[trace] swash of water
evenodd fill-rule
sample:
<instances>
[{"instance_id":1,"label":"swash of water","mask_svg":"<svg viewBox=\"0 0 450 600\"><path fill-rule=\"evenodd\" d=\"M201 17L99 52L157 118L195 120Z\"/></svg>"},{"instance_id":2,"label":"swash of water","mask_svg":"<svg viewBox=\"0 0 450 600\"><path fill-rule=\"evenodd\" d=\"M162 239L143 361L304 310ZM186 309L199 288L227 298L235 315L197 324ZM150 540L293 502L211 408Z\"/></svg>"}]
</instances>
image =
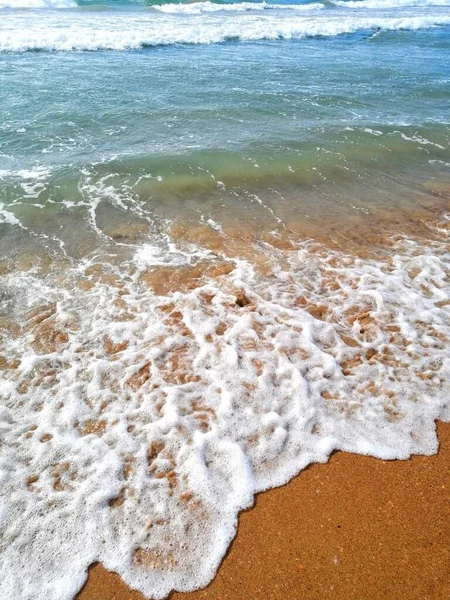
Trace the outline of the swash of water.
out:
<instances>
[{"instance_id":1,"label":"swash of water","mask_svg":"<svg viewBox=\"0 0 450 600\"><path fill-rule=\"evenodd\" d=\"M313 461L325 462L334 448L391 459L436 452L435 419L449 419L449 268L450 0L384 0L154 3L57 0L0 0L0 481L0 597L18 600L71 600L84 583L88 565L99 560L149 597L164 598L172 589L191 590L209 583L235 533L238 512L252 503L256 492L284 483Z\"/></svg>"}]
</instances>

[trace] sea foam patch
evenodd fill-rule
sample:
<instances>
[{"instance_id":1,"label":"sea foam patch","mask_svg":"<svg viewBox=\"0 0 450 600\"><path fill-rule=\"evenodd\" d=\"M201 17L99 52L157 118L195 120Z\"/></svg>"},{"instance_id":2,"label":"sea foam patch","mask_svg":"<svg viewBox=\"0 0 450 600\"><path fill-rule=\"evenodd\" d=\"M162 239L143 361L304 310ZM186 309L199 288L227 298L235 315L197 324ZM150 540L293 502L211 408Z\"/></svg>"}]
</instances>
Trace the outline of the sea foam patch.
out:
<instances>
[{"instance_id":1,"label":"sea foam patch","mask_svg":"<svg viewBox=\"0 0 450 600\"><path fill-rule=\"evenodd\" d=\"M66 273L42 278L32 272L3 275L3 293L14 309L1 315L4 334L1 356L0 464L1 596L5 598L71 600L85 579L88 565L99 560L149 597L164 598L172 589L189 590L208 584L235 533L238 512L252 503L255 492L284 483L312 462L325 462L334 448L388 459L404 459L414 453L431 454L437 450L434 419L448 418L450 360L448 220L443 219L429 241L398 237L388 252L364 260L353 254L294 239L283 244L274 232L271 240L227 240L225 230L204 225L203 232L171 228L171 255L165 262L152 246L137 247L134 258L119 266L90 260ZM214 254L197 240L213 240Z\"/></svg>"},{"instance_id":2,"label":"sea foam patch","mask_svg":"<svg viewBox=\"0 0 450 600\"><path fill-rule=\"evenodd\" d=\"M50 9L77 8L77 3L73 0L0 0L0 9L41 9L45 8Z\"/></svg>"},{"instance_id":3,"label":"sea foam patch","mask_svg":"<svg viewBox=\"0 0 450 600\"><path fill-rule=\"evenodd\" d=\"M259 11L276 10L280 11L285 10L308 11L321 10L325 8L324 4L320 3L298 4L276 4L264 2L242 2L222 4L208 1L204 2L196 2L187 4L179 3L171 3L159 5L154 5L153 8L161 12L170 13L175 13L194 14L214 12L236 12Z\"/></svg>"}]
</instances>

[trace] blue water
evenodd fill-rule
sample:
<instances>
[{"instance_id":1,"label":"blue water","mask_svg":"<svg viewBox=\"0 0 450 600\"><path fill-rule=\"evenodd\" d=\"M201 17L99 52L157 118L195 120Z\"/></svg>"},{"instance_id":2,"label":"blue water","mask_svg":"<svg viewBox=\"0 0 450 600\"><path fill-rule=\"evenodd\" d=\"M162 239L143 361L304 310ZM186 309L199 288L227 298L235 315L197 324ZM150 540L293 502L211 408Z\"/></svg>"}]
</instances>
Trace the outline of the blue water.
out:
<instances>
[{"instance_id":1,"label":"blue water","mask_svg":"<svg viewBox=\"0 0 450 600\"><path fill-rule=\"evenodd\" d=\"M450 3L445 2L368 0L364 2L236 4L193 3L152 6L140 3L95 3L95 10L68 0L42 3L38 0L4 0L0 23L0 164L1 200L18 219L31 201L48 207L48 203L81 202L80 183L87 170L94 181L107 174L120 197L122 185L132 186L138 195L183 193L184 188L217 191L217 179L226 198L229 186L262 189L288 183L295 187L395 172L402 182L418 171L426 178L447 169L450 119L448 54L450 49ZM39 170L39 184L34 194L23 194L23 174ZM25 185L34 183L30 173Z\"/></svg>"}]
</instances>

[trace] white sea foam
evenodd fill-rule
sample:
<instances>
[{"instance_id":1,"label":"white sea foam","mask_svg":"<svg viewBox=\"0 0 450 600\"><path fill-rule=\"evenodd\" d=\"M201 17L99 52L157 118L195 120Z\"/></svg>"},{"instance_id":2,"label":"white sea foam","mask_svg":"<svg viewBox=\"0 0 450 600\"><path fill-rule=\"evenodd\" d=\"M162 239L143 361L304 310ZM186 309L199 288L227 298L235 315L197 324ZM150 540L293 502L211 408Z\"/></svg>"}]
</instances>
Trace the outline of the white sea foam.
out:
<instances>
[{"instance_id":1,"label":"white sea foam","mask_svg":"<svg viewBox=\"0 0 450 600\"><path fill-rule=\"evenodd\" d=\"M54 9L73 8L77 6L76 2L73 0L0 0L0 9L6 9L4 8L13 9L35 9L50 8Z\"/></svg>"},{"instance_id":2,"label":"white sea foam","mask_svg":"<svg viewBox=\"0 0 450 600\"><path fill-rule=\"evenodd\" d=\"M443 150L447 149L446 148L440 144L438 144L427 139L419 135L408 136L403 132L395 131L390 135L400 135L404 140L414 142L419 144L420 145L431 145Z\"/></svg>"},{"instance_id":3,"label":"white sea foam","mask_svg":"<svg viewBox=\"0 0 450 600\"><path fill-rule=\"evenodd\" d=\"M175 13L194 14L216 12L240 12L255 11L278 10L312 11L325 9L324 5L320 3L314 3L302 5L290 4L273 4L265 2L244 2L225 4L221 4L208 1L203 2L197 2L188 4L178 3L172 3L152 6L154 9L165 13Z\"/></svg>"},{"instance_id":4,"label":"white sea foam","mask_svg":"<svg viewBox=\"0 0 450 600\"><path fill-rule=\"evenodd\" d=\"M19 180L17 181L26 180L40 180L49 176L52 172L52 168L47 166L37 166L30 169L10 169L8 170L4 169L0 170L0 180L6 180L10 181Z\"/></svg>"},{"instance_id":5,"label":"white sea foam","mask_svg":"<svg viewBox=\"0 0 450 600\"><path fill-rule=\"evenodd\" d=\"M181 44L209 44L232 40L253 41L267 39L299 39L311 36L333 36L378 28L386 30L412 30L450 24L450 15L446 13L428 14L415 14L403 17L367 16L357 14L344 16L322 17L323 12L319 11L315 17L300 17L293 13L285 18L265 13L257 15L248 12L237 15L230 13L191 15L181 19L179 15L158 14L133 16L118 14L113 16L103 15L100 20L95 16L58 13L58 17L51 15L25 23L19 16L12 16L0 24L0 52L23 52L31 50L64 51L126 50L151 46Z\"/></svg>"},{"instance_id":6,"label":"white sea foam","mask_svg":"<svg viewBox=\"0 0 450 600\"><path fill-rule=\"evenodd\" d=\"M348 8L377 9L396 9L404 7L430 7L434 6L441 7L450 6L450 0L334 0L333 3L337 6Z\"/></svg>"},{"instance_id":7,"label":"white sea foam","mask_svg":"<svg viewBox=\"0 0 450 600\"><path fill-rule=\"evenodd\" d=\"M20 220L15 216L13 212L6 207L4 203L0 203L0 223L7 223L13 225L20 225Z\"/></svg>"},{"instance_id":8,"label":"white sea foam","mask_svg":"<svg viewBox=\"0 0 450 600\"><path fill-rule=\"evenodd\" d=\"M320 2L301 4L279 4L267 2L232 2L224 4L212 2L207 0L190 3L169 3L161 5L154 5L150 8L162 12L171 13L198 14L204 12L225 12L232 11L236 12L271 10L281 11L290 10L307 12L325 9L326 5ZM340 7L353 9L357 8L366 9L397 9L403 7L441 7L450 5L450 0L336 0L331 4ZM76 9L78 5L75 0L0 0L0 9Z\"/></svg>"},{"instance_id":9,"label":"white sea foam","mask_svg":"<svg viewBox=\"0 0 450 600\"><path fill-rule=\"evenodd\" d=\"M150 597L161 598L173 589L190 590L209 582L235 532L238 511L250 505L255 492L283 483L312 461L324 462L335 448L384 458L406 458L413 453L433 454L437 448L434 419L448 417L450 369L449 256L445 241L422 245L411 239L398 241L387 258L360 260L352 255L302 243L285 252L267 244L253 251L264 252L263 271L239 256L242 244L231 244L237 254L208 253L186 236L173 241L168 259L155 279L155 264L162 265L161 251L148 245L137 249L134 259L120 268L91 261L45 282L30 274L5 275L2 290L13 317L24 325L21 335L10 335L1 353L0 463L1 597L25 600L70 600L83 583L88 565L98 560ZM204 233L226 242L223 229L204 226ZM186 290L176 278L186 270L190 284Z\"/></svg>"},{"instance_id":10,"label":"white sea foam","mask_svg":"<svg viewBox=\"0 0 450 600\"><path fill-rule=\"evenodd\" d=\"M17 183L20 187L22 191L20 195L21 199L26 199L37 198L38 196L47 186L49 177L52 171L52 167L41 166L37 166L35 168L25 169L0 170L0 182Z\"/></svg>"}]
</instances>

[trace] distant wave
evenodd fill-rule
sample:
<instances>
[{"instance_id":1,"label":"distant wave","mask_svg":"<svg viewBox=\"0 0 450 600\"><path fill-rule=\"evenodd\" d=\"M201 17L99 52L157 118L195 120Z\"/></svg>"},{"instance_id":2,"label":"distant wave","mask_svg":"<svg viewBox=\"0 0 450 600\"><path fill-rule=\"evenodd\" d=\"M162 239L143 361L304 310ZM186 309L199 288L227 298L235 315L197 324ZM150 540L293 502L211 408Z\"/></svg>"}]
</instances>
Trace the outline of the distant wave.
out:
<instances>
[{"instance_id":1,"label":"distant wave","mask_svg":"<svg viewBox=\"0 0 450 600\"><path fill-rule=\"evenodd\" d=\"M55 9L68 8L75 8L78 4L73 0L0 0L0 9L10 8L17 9L21 9L25 8L30 9L34 9L51 8Z\"/></svg>"},{"instance_id":2,"label":"distant wave","mask_svg":"<svg viewBox=\"0 0 450 600\"><path fill-rule=\"evenodd\" d=\"M449 6L450 6L450 0L334 0L333 4L337 6L349 8L383 9L407 7Z\"/></svg>"},{"instance_id":3,"label":"distant wave","mask_svg":"<svg viewBox=\"0 0 450 600\"><path fill-rule=\"evenodd\" d=\"M325 4L320 2L310 2L291 4L277 4L258 0L241 2L233 2L229 0L222 0L194 2L190 0L171 2L160 0L0 0L0 8L17 9L43 9L47 8L54 9L100 6L112 7L131 6L154 8L163 12L180 12L191 13L225 11L237 11L275 9L306 10L325 8ZM324 1L329 4L329 0Z\"/></svg>"},{"instance_id":4,"label":"distant wave","mask_svg":"<svg viewBox=\"0 0 450 600\"><path fill-rule=\"evenodd\" d=\"M69 27L61 27L62 20L56 17L25 28L18 26L12 30L5 30L0 37L0 52L51 51L74 51L121 50L136 49L153 46L180 44L212 44L232 40L255 41L259 40L296 39L319 36L326 37L377 29L394 31L399 30L414 30L450 24L450 15L417 15L401 18L356 16L319 18L319 16L306 18L295 16L283 19L270 15L258 15L246 14L245 19L241 16L229 14L227 18L220 21L194 17L196 20L175 19L172 15L163 15L157 19L149 15L143 16L140 12L139 16L115 15L96 20L91 14L82 19L68 18Z\"/></svg>"},{"instance_id":5,"label":"distant wave","mask_svg":"<svg viewBox=\"0 0 450 600\"><path fill-rule=\"evenodd\" d=\"M304 11L325 9L325 5L320 3L302 4L272 4L265 2L246 2L227 4L220 4L215 2L205 1L185 4L179 3L171 3L159 5L154 5L153 8L161 12L173 14L175 13L194 14L217 12L224 12L228 11L243 12L258 10L283 10L283 9Z\"/></svg>"},{"instance_id":6,"label":"distant wave","mask_svg":"<svg viewBox=\"0 0 450 600\"><path fill-rule=\"evenodd\" d=\"M281 4L274 2L256 1L233 2L229 0L202 1L194 2L189 0L172 2L166 2L162 0L0 0L0 9L73 9L79 7L106 6L106 7L137 6L152 8L165 13L177 13L192 14L233 11L242 12L254 10L281 10L312 11L327 8L340 7L356 9L392 9L404 7L450 6L450 0L324 0L317 2L312 1L287 4Z\"/></svg>"}]
</instances>

